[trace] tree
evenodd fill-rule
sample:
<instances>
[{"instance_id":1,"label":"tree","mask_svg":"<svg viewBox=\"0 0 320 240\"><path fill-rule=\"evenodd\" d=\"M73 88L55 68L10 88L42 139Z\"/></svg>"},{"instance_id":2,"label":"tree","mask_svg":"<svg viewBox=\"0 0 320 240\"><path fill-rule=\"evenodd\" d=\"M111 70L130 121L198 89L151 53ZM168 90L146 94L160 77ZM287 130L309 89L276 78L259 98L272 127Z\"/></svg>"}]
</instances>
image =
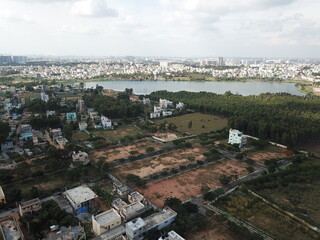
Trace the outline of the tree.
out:
<instances>
[{"instance_id":1,"label":"tree","mask_svg":"<svg viewBox=\"0 0 320 240\"><path fill-rule=\"evenodd\" d=\"M232 178L231 176L221 175L219 178L220 183L224 185L227 185L231 182Z\"/></svg>"},{"instance_id":2,"label":"tree","mask_svg":"<svg viewBox=\"0 0 320 240\"><path fill-rule=\"evenodd\" d=\"M10 130L9 124L5 122L1 121L0 122L0 144L4 143L5 142L7 137L8 137Z\"/></svg>"},{"instance_id":3,"label":"tree","mask_svg":"<svg viewBox=\"0 0 320 240\"><path fill-rule=\"evenodd\" d=\"M188 126L189 129L191 129L193 124L193 122L191 121L189 121Z\"/></svg>"},{"instance_id":4,"label":"tree","mask_svg":"<svg viewBox=\"0 0 320 240\"><path fill-rule=\"evenodd\" d=\"M39 197L39 191L37 187L33 186L32 186L30 190L30 194L32 198L36 198Z\"/></svg>"}]
</instances>

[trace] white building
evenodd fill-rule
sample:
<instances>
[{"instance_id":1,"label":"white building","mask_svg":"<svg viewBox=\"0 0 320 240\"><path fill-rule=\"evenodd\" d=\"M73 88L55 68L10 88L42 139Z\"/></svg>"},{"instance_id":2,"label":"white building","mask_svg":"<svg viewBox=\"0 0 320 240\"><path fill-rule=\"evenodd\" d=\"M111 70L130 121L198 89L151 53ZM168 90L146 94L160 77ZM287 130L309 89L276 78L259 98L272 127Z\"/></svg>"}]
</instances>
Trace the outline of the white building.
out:
<instances>
[{"instance_id":1,"label":"white building","mask_svg":"<svg viewBox=\"0 0 320 240\"><path fill-rule=\"evenodd\" d=\"M73 151L72 158L74 162L80 162L84 165L87 165L90 161L88 154L85 152L83 152L79 151L78 153L74 152Z\"/></svg>"},{"instance_id":2,"label":"white building","mask_svg":"<svg viewBox=\"0 0 320 240\"><path fill-rule=\"evenodd\" d=\"M70 203L75 211L84 211L88 209L89 208L94 208L97 204L97 200L98 196L89 188L85 186L80 186L75 188L67 190L63 194Z\"/></svg>"},{"instance_id":3,"label":"white building","mask_svg":"<svg viewBox=\"0 0 320 240\"><path fill-rule=\"evenodd\" d=\"M229 138L228 143L231 144L239 144L240 149L242 147L243 147L244 144L246 144L247 140L246 136L241 132L238 130L234 129L230 129L229 132Z\"/></svg>"},{"instance_id":4,"label":"white building","mask_svg":"<svg viewBox=\"0 0 320 240\"><path fill-rule=\"evenodd\" d=\"M112 208L111 209L100 214L95 216L92 216L92 226L94 233L98 236L114 228L118 227L121 223L121 218L119 214Z\"/></svg>"},{"instance_id":5,"label":"white building","mask_svg":"<svg viewBox=\"0 0 320 240\"><path fill-rule=\"evenodd\" d=\"M79 112L84 112L85 110L85 104L83 100L82 99L78 99L78 104L77 105Z\"/></svg>"},{"instance_id":6,"label":"white building","mask_svg":"<svg viewBox=\"0 0 320 240\"><path fill-rule=\"evenodd\" d=\"M176 103L176 108L180 110L182 110L184 107L184 103L180 102L177 104Z\"/></svg>"},{"instance_id":7,"label":"white building","mask_svg":"<svg viewBox=\"0 0 320 240\"><path fill-rule=\"evenodd\" d=\"M160 212L147 217L144 220L146 224L146 227L148 231L153 229L160 230L168 226L176 219L177 215L177 213L173 210L172 209L167 207Z\"/></svg>"},{"instance_id":8,"label":"white building","mask_svg":"<svg viewBox=\"0 0 320 240\"><path fill-rule=\"evenodd\" d=\"M41 92L41 100L47 102L49 101L49 95L43 92Z\"/></svg>"},{"instance_id":9,"label":"white building","mask_svg":"<svg viewBox=\"0 0 320 240\"><path fill-rule=\"evenodd\" d=\"M111 119L109 119L106 117L102 115L101 118L101 122L103 129L111 129L112 125L112 123Z\"/></svg>"},{"instance_id":10,"label":"white building","mask_svg":"<svg viewBox=\"0 0 320 240\"><path fill-rule=\"evenodd\" d=\"M79 126L80 131L85 131L88 126L89 125L85 122L81 122L80 121Z\"/></svg>"},{"instance_id":11,"label":"white building","mask_svg":"<svg viewBox=\"0 0 320 240\"><path fill-rule=\"evenodd\" d=\"M154 113L161 113L161 107L157 106L154 106Z\"/></svg>"},{"instance_id":12,"label":"white building","mask_svg":"<svg viewBox=\"0 0 320 240\"><path fill-rule=\"evenodd\" d=\"M159 104L160 108L164 108L171 107L173 106L173 102L165 99L161 99L160 97L159 102Z\"/></svg>"},{"instance_id":13,"label":"white building","mask_svg":"<svg viewBox=\"0 0 320 240\"><path fill-rule=\"evenodd\" d=\"M172 115L172 111L163 111L162 113L163 117L171 116Z\"/></svg>"},{"instance_id":14,"label":"white building","mask_svg":"<svg viewBox=\"0 0 320 240\"><path fill-rule=\"evenodd\" d=\"M186 240L174 231L173 230L171 231L167 234L159 238L158 240Z\"/></svg>"},{"instance_id":15,"label":"white building","mask_svg":"<svg viewBox=\"0 0 320 240\"><path fill-rule=\"evenodd\" d=\"M119 211L122 218L127 221L137 217L146 211L146 209L144 205L140 202L134 202L130 204L129 204L121 209Z\"/></svg>"},{"instance_id":16,"label":"white building","mask_svg":"<svg viewBox=\"0 0 320 240\"><path fill-rule=\"evenodd\" d=\"M160 67L164 68L168 68L169 64L169 63L165 61L161 61L160 63Z\"/></svg>"},{"instance_id":17,"label":"white building","mask_svg":"<svg viewBox=\"0 0 320 240\"><path fill-rule=\"evenodd\" d=\"M149 98L145 98L145 96L142 101L144 105L150 105L151 103L150 99Z\"/></svg>"},{"instance_id":18,"label":"white building","mask_svg":"<svg viewBox=\"0 0 320 240\"><path fill-rule=\"evenodd\" d=\"M153 112L155 113L150 113L150 118L152 119L156 118L160 118L161 114L160 112Z\"/></svg>"},{"instance_id":19,"label":"white building","mask_svg":"<svg viewBox=\"0 0 320 240\"><path fill-rule=\"evenodd\" d=\"M146 225L145 221L141 218L136 218L138 219L134 219L134 220L127 223L126 224L126 235L129 240L140 240L144 239L143 237L143 233L146 232Z\"/></svg>"}]
</instances>

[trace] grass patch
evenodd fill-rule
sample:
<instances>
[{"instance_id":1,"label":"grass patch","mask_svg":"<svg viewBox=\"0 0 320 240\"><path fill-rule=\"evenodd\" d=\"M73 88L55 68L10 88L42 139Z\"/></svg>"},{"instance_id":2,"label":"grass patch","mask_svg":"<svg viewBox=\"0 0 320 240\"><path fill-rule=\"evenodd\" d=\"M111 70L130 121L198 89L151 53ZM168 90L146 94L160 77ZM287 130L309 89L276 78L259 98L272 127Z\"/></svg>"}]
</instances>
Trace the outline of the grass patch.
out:
<instances>
[{"instance_id":1,"label":"grass patch","mask_svg":"<svg viewBox=\"0 0 320 240\"><path fill-rule=\"evenodd\" d=\"M81 141L86 140L91 137L86 133L81 131L77 131L75 132L74 132L72 136L72 140L77 140Z\"/></svg>"},{"instance_id":2,"label":"grass patch","mask_svg":"<svg viewBox=\"0 0 320 240\"><path fill-rule=\"evenodd\" d=\"M163 122L174 123L177 127L179 131L187 132L193 134L199 134L208 132L222 129L226 127L227 127L227 119L219 116L199 113L191 113L193 114L188 114L176 117L167 118L155 121L158 125L162 123ZM192 124L189 123L192 122Z\"/></svg>"},{"instance_id":3,"label":"grass patch","mask_svg":"<svg viewBox=\"0 0 320 240\"><path fill-rule=\"evenodd\" d=\"M120 127L114 130L100 130L92 131L93 136L96 137L104 137L113 142L114 141L118 141L125 137L130 136L134 137L135 136L139 133L139 131L136 127L130 126L123 126L125 127Z\"/></svg>"}]
</instances>

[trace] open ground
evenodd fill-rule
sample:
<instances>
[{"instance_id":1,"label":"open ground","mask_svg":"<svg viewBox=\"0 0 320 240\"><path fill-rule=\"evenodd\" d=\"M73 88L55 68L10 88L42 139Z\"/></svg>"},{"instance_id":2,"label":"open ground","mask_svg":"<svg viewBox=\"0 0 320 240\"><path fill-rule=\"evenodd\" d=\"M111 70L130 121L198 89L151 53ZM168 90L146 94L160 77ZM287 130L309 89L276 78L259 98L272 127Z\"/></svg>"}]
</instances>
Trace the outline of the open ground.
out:
<instances>
[{"instance_id":1,"label":"open ground","mask_svg":"<svg viewBox=\"0 0 320 240\"><path fill-rule=\"evenodd\" d=\"M143 187L138 189L149 199L158 206L162 207L165 200L170 197L175 197L181 199L183 202L191 197L196 196L202 193L202 187L208 187L211 189L221 185L219 178L222 175L237 175L239 178L248 175L248 173L246 169L249 165L242 163L237 160L233 159L223 159L199 168L171 177L170 178L155 182L152 182Z\"/></svg>"},{"instance_id":2,"label":"open ground","mask_svg":"<svg viewBox=\"0 0 320 240\"><path fill-rule=\"evenodd\" d=\"M146 140L142 140L138 142L137 143L110 149L106 150L102 150L94 151L91 155L92 161L93 159L96 163L98 161L100 157L104 157L107 162L111 162L116 160L118 159L127 158L131 156L138 156L138 155L147 153L147 148L153 148L155 152L156 151L161 149L163 147L162 146L150 141Z\"/></svg>"},{"instance_id":3,"label":"open ground","mask_svg":"<svg viewBox=\"0 0 320 240\"><path fill-rule=\"evenodd\" d=\"M313 237L314 233L313 231L307 230L303 226L286 216L272 208L268 205L250 194L236 191L230 195L227 199L222 199L218 201L218 206L222 208L236 217L246 221L269 233L277 239L283 240L290 239L294 236L294 239L305 240L317 239Z\"/></svg>"},{"instance_id":4,"label":"open ground","mask_svg":"<svg viewBox=\"0 0 320 240\"><path fill-rule=\"evenodd\" d=\"M265 160L276 159L283 159L286 157L288 157L283 152L284 149L274 146L270 145L269 146L262 150L255 150L247 153L247 157L261 164L264 164Z\"/></svg>"},{"instance_id":5,"label":"open ground","mask_svg":"<svg viewBox=\"0 0 320 240\"><path fill-rule=\"evenodd\" d=\"M123 126L125 127L120 127L114 130L98 130L90 132L92 133L94 137L104 137L113 142L114 141L118 141L127 136L135 136L139 133L139 129L133 126Z\"/></svg>"},{"instance_id":6,"label":"open ground","mask_svg":"<svg viewBox=\"0 0 320 240\"><path fill-rule=\"evenodd\" d=\"M174 123L177 127L179 131L186 132L193 134L199 134L216 130L222 129L226 127L227 127L227 119L222 117L213 115L198 113L193 113L191 114L187 114L180 116L167 118L159 120L156 120L155 123L159 125L161 123L165 122L170 123ZM193 127L189 128L189 124L192 120L192 126Z\"/></svg>"},{"instance_id":7,"label":"open ground","mask_svg":"<svg viewBox=\"0 0 320 240\"><path fill-rule=\"evenodd\" d=\"M115 169L115 173L122 178L128 174L134 174L140 177L140 178L144 178L149 176L153 174L159 173L163 171L173 169L183 165L187 165L196 161L205 159L204 152L208 152L204 148L200 147L185 149L181 149L176 151L153 157L152 157L124 165L121 166Z\"/></svg>"}]
</instances>

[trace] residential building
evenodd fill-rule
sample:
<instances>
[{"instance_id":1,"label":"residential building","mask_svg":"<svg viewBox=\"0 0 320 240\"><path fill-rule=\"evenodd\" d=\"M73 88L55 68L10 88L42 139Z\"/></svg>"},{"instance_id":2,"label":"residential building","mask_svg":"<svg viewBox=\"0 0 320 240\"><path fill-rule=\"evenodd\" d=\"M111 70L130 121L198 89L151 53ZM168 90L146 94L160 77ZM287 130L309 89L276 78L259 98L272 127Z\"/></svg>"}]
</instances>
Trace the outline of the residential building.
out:
<instances>
[{"instance_id":1,"label":"residential building","mask_svg":"<svg viewBox=\"0 0 320 240\"><path fill-rule=\"evenodd\" d=\"M150 118L152 119L156 118L160 118L161 114L160 112L153 112L155 113L150 113Z\"/></svg>"},{"instance_id":2,"label":"residential building","mask_svg":"<svg viewBox=\"0 0 320 240\"><path fill-rule=\"evenodd\" d=\"M177 105L176 103L176 108L180 110L182 110L183 109L185 104L181 102L180 101Z\"/></svg>"},{"instance_id":3,"label":"residential building","mask_svg":"<svg viewBox=\"0 0 320 240\"><path fill-rule=\"evenodd\" d=\"M171 116L172 115L172 111L163 111L162 113L163 117Z\"/></svg>"},{"instance_id":4,"label":"residential building","mask_svg":"<svg viewBox=\"0 0 320 240\"><path fill-rule=\"evenodd\" d=\"M130 220L137 217L138 216L145 212L146 210L145 206L140 202L134 202L130 204L129 204L121 209L120 208L120 212L119 212L122 218L126 221Z\"/></svg>"},{"instance_id":5,"label":"residential building","mask_svg":"<svg viewBox=\"0 0 320 240\"><path fill-rule=\"evenodd\" d=\"M145 201L145 199L143 195L136 191L133 192L129 194L128 195L128 201L131 203L137 202L141 202Z\"/></svg>"},{"instance_id":6,"label":"residential building","mask_svg":"<svg viewBox=\"0 0 320 240\"><path fill-rule=\"evenodd\" d=\"M238 144L240 148L243 147L244 144L246 144L247 140L246 136L241 132L238 130L234 129L230 129L229 132L229 138L228 143L231 144Z\"/></svg>"},{"instance_id":7,"label":"residential building","mask_svg":"<svg viewBox=\"0 0 320 240\"><path fill-rule=\"evenodd\" d=\"M118 211L118 212L122 211L123 208L127 207L128 204L121 199L122 198L118 198L112 201L112 207Z\"/></svg>"},{"instance_id":8,"label":"residential building","mask_svg":"<svg viewBox=\"0 0 320 240\"><path fill-rule=\"evenodd\" d=\"M79 151L78 153L74 152L73 151L72 158L74 162L80 162L84 165L87 165L90 161L88 154L85 152Z\"/></svg>"},{"instance_id":9,"label":"residential building","mask_svg":"<svg viewBox=\"0 0 320 240\"><path fill-rule=\"evenodd\" d=\"M23 240L25 239L22 231L18 222L15 218L11 216L7 216L7 217L2 218L0 224L0 229L2 233L1 233L4 240Z\"/></svg>"},{"instance_id":10,"label":"residential building","mask_svg":"<svg viewBox=\"0 0 320 240\"><path fill-rule=\"evenodd\" d=\"M97 200L98 196L89 188L85 186L80 186L75 188L67 190L63 194L70 203L75 211L81 212L85 212L86 211L90 208L95 208L97 205Z\"/></svg>"},{"instance_id":11,"label":"residential building","mask_svg":"<svg viewBox=\"0 0 320 240\"><path fill-rule=\"evenodd\" d=\"M84 112L85 110L85 104L83 100L82 99L78 99L78 104L77 105L79 112Z\"/></svg>"},{"instance_id":12,"label":"residential building","mask_svg":"<svg viewBox=\"0 0 320 240\"><path fill-rule=\"evenodd\" d=\"M21 216L22 216L27 213L32 213L38 211L42 208L41 206L41 202L39 198L35 198L35 199L30 200L19 204L19 212Z\"/></svg>"},{"instance_id":13,"label":"residential building","mask_svg":"<svg viewBox=\"0 0 320 240\"><path fill-rule=\"evenodd\" d=\"M121 225L121 217L118 213L117 211L112 208L113 209L111 209L100 214L95 216L92 216L92 227L95 234L96 235L98 236L105 232L106 232L117 227Z\"/></svg>"},{"instance_id":14,"label":"residential building","mask_svg":"<svg viewBox=\"0 0 320 240\"><path fill-rule=\"evenodd\" d=\"M41 95L41 100L45 102L48 102L49 100L49 95L44 92L41 92L40 97Z\"/></svg>"},{"instance_id":15,"label":"residential building","mask_svg":"<svg viewBox=\"0 0 320 240\"><path fill-rule=\"evenodd\" d=\"M111 129L112 127L112 123L111 119L109 119L106 117L102 115L101 118L101 122L103 129Z\"/></svg>"},{"instance_id":16,"label":"residential building","mask_svg":"<svg viewBox=\"0 0 320 240\"><path fill-rule=\"evenodd\" d=\"M142 240L143 238L143 233L146 232L146 225L145 221L141 218L138 218L126 223L126 235L129 240Z\"/></svg>"},{"instance_id":17,"label":"residential building","mask_svg":"<svg viewBox=\"0 0 320 240\"><path fill-rule=\"evenodd\" d=\"M150 105L151 103L150 99L148 98L143 97L143 100L142 101L144 105Z\"/></svg>"},{"instance_id":18,"label":"residential building","mask_svg":"<svg viewBox=\"0 0 320 240\"><path fill-rule=\"evenodd\" d=\"M56 114L55 111L53 111L47 110L46 112L46 116L49 117L50 116L54 116Z\"/></svg>"},{"instance_id":19,"label":"residential building","mask_svg":"<svg viewBox=\"0 0 320 240\"><path fill-rule=\"evenodd\" d=\"M161 108L165 108L172 107L173 106L173 102L165 99L161 99L160 97L159 102L160 109Z\"/></svg>"},{"instance_id":20,"label":"residential building","mask_svg":"<svg viewBox=\"0 0 320 240\"><path fill-rule=\"evenodd\" d=\"M160 230L168 226L176 219L177 215L177 213L173 210L172 209L167 207L160 212L147 217L144 220L146 224L146 227L148 231L153 229Z\"/></svg>"},{"instance_id":21,"label":"residential building","mask_svg":"<svg viewBox=\"0 0 320 240\"><path fill-rule=\"evenodd\" d=\"M158 239L159 240L186 240L174 231L173 230L169 232L163 236Z\"/></svg>"},{"instance_id":22,"label":"residential building","mask_svg":"<svg viewBox=\"0 0 320 240\"><path fill-rule=\"evenodd\" d=\"M58 129L52 129L51 128L50 133L52 137L52 138L56 138L63 135L62 134L61 128L56 128Z\"/></svg>"},{"instance_id":23,"label":"residential building","mask_svg":"<svg viewBox=\"0 0 320 240\"><path fill-rule=\"evenodd\" d=\"M154 113L161 113L161 109L162 110L160 106L154 106Z\"/></svg>"},{"instance_id":24,"label":"residential building","mask_svg":"<svg viewBox=\"0 0 320 240\"><path fill-rule=\"evenodd\" d=\"M71 112L66 114L66 119L70 121L77 121L77 116L75 112Z\"/></svg>"},{"instance_id":25,"label":"residential building","mask_svg":"<svg viewBox=\"0 0 320 240\"><path fill-rule=\"evenodd\" d=\"M48 238L44 239L45 240L86 240L86 235L85 231L83 227L79 225L80 226L70 227L66 229L62 229L55 234Z\"/></svg>"},{"instance_id":26,"label":"residential building","mask_svg":"<svg viewBox=\"0 0 320 240\"><path fill-rule=\"evenodd\" d=\"M130 101L133 102L140 102L140 100L138 96L130 96Z\"/></svg>"},{"instance_id":27,"label":"residential building","mask_svg":"<svg viewBox=\"0 0 320 240\"><path fill-rule=\"evenodd\" d=\"M87 129L88 125L86 122L81 122L80 121L79 126L80 131L85 131Z\"/></svg>"},{"instance_id":28,"label":"residential building","mask_svg":"<svg viewBox=\"0 0 320 240\"><path fill-rule=\"evenodd\" d=\"M6 200L5 195L1 186L0 187L0 205L6 204Z\"/></svg>"},{"instance_id":29,"label":"residential building","mask_svg":"<svg viewBox=\"0 0 320 240\"><path fill-rule=\"evenodd\" d=\"M24 125L20 125L18 131L20 135L20 139L23 140L29 140L27 139L32 138L33 134L33 130L31 126L32 125L26 124L22 124Z\"/></svg>"}]
</instances>

